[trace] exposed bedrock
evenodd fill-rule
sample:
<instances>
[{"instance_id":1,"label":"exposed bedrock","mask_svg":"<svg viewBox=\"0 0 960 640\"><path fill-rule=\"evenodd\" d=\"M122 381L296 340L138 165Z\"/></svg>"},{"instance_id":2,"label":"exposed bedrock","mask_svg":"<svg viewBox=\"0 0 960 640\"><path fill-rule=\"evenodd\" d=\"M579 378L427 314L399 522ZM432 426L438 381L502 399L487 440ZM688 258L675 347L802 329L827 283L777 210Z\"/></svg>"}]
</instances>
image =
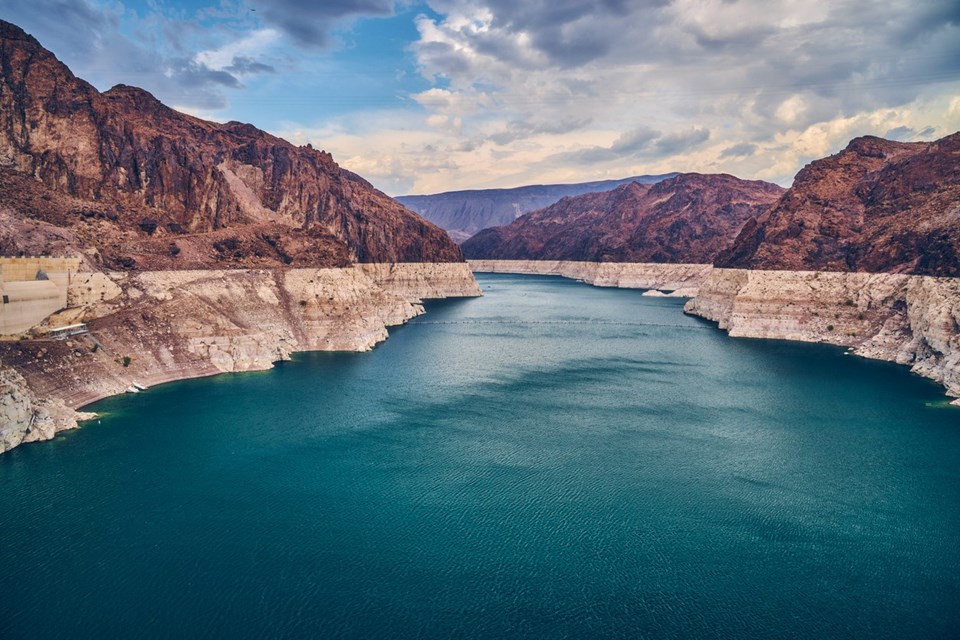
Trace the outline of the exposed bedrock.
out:
<instances>
[{"instance_id":1,"label":"exposed bedrock","mask_svg":"<svg viewBox=\"0 0 960 640\"><path fill-rule=\"evenodd\" d=\"M91 333L66 340L28 340L0 343L0 421L0 452L30 439L49 439L57 431L77 426L72 410L129 388L225 372L267 369L297 351L320 350L366 351L387 337L387 328L423 313L422 299L481 295L466 263L407 263L320 269L187 271L93 274L73 280L68 296L73 307L47 320L50 327L77 321L87 322ZM44 410L55 417L41 430L37 422Z\"/></svg>"},{"instance_id":2,"label":"exposed bedrock","mask_svg":"<svg viewBox=\"0 0 960 640\"><path fill-rule=\"evenodd\" d=\"M708 264L674 264L632 263L535 260L468 260L472 272L533 274L561 276L578 280L597 286L644 289L670 292L674 296L690 297L696 294L698 288L706 279L712 269Z\"/></svg>"},{"instance_id":3,"label":"exposed bedrock","mask_svg":"<svg viewBox=\"0 0 960 640\"><path fill-rule=\"evenodd\" d=\"M768 271L733 269L713 269L697 296L686 304L684 311L716 322L732 336L821 342L851 347L857 355L909 365L915 373L942 383L951 397L960 396L960 279L910 275L795 271Z\"/></svg>"},{"instance_id":4,"label":"exposed bedrock","mask_svg":"<svg viewBox=\"0 0 960 640\"><path fill-rule=\"evenodd\" d=\"M29 387L25 379L13 369L0 366L0 454L22 443L52 439L57 432L77 426L77 420L89 416L74 411L59 400L38 398Z\"/></svg>"},{"instance_id":5,"label":"exposed bedrock","mask_svg":"<svg viewBox=\"0 0 960 640\"><path fill-rule=\"evenodd\" d=\"M594 285L667 291L676 296L691 297L684 311L716 322L732 336L818 342L850 347L855 355L909 365L913 372L943 384L949 396L960 398L960 279L893 274L721 269L705 265L502 260L469 260L473 272L555 275L576 279Z\"/></svg>"}]
</instances>

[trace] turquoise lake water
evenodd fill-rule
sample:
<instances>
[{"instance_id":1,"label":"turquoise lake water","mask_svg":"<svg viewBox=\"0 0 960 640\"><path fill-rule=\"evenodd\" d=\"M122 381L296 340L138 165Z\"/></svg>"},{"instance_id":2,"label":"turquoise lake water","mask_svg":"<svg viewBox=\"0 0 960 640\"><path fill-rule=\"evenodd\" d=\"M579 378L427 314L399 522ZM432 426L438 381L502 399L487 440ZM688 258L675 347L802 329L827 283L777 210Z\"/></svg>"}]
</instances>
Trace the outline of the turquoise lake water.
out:
<instances>
[{"instance_id":1,"label":"turquoise lake water","mask_svg":"<svg viewBox=\"0 0 960 640\"><path fill-rule=\"evenodd\" d=\"M485 298L437 302L370 353L302 354L270 371L180 382L94 404L103 419L47 443L25 445L0 457L0 638L693 638L960 638L960 410L945 406L941 387L894 365L863 360L826 346L730 338L710 323L682 315L682 301L642 297L637 291L594 288L559 278L480 275Z\"/></svg>"}]
</instances>

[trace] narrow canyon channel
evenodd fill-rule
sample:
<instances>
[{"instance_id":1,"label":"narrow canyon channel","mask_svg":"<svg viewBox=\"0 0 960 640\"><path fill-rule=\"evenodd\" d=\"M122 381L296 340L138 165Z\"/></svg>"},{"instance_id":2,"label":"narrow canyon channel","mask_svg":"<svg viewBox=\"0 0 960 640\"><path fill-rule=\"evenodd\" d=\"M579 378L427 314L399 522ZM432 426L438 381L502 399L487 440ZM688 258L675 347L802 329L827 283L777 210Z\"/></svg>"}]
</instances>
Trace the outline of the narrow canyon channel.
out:
<instances>
[{"instance_id":1,"label":"narrow canyon channel","mask_svg":"<svg viewBox=\"0 0 960 640\"><path fill-rule=\"evenodd\" d=\"M941 387L896 365L844 355L843 349L821 345L731 338L710 322L682 314L684 300L643 297L640 291L597 288L556 277L477 274L485 297L427 303L428 313L392 330L390 338L369 353L302 353L268 371L177 382L91 405L103 417L48 442L25 445L0 456L0 638L192 637L447 638L952 638L960 629L960 411L948 405Z\"/></svg>"}]
</instances>

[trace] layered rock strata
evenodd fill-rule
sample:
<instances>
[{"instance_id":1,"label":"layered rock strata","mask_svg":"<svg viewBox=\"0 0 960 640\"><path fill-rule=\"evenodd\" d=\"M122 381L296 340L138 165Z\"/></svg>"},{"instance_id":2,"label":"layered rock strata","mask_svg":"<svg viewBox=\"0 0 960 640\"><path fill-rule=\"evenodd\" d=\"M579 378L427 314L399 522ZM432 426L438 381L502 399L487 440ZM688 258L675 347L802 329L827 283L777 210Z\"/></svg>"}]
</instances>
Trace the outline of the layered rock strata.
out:
<instances>
[{"instance_id":1,"label":"layered rock strata","mask_svg":"<svg viewBox=\"0 0 960 640\"><path fill-rule=\"evenodd\" d=\"M58 255L74 255L77 247L92 267L119 270L163 270L209 268L342 267L354 262L456 262L463 259L459 250L443 230L417 216L355 174L340 167L329 153L307 146L296 146L245 123L213 123L172 110L142 89L121 84L103 93L76 76L38 41L13 24L0 20L0 222L0 250L11 256L28 252L49 254L64 246L72 248Z\"/></svg>"},{"instance_id":2,"label":"layered rock strata","mask_svg":"<svg viewBox=\"0 0 960 640\"><path fill-rule=\"evenodd\" d=\"M960 279L912 275L797 271L770 271L714 268L709 265L687 265L545 261L469 260L473 272L530 274L563 276L598 286L645 289L690 298L684 312L716 322L733 337L780 339L848 346L855 355L910 366L913 372L943 384L949 396L960 398Z\"/></svg>"},{"instance_id":3,"label":"layered rock strata","mask_svg":"<svg viewBox=\"0 0 960 640\"><path fill-rule=\"evenodd\" d=\"M766 182L742 180L730 175L686 173L652 184L630 183L609 191L565 198L546 208L526 214L509 225L483 230L461 245L467 259L510 259L648 263L712 263L717 254L730 244L744 224L764 211L783 194L784 188Z\"/></svg>"},{"instance_id":4,"label":"layered rock strata","mask_svg":"<svg viewBox=\"0 0 960 640\"><path fill-rule=\"evenodd\" d=\"M697 296L686 304L684 311L716 322L732 336L820 342L850 347L854 354L910 366L913 372L943 384L950 396L960 397L960 279L910 275L797 271L767 271L736 269L713 269Z\"/></svg>"},{"instance_id":5,"label":"layered rock strata","mask_svg":"<svg viewBox=\"0 0 960 640\"><path fill-rule=\"evenodd\" d=\"M891 273L954 277L960 276L960 156L960 132L934 142L903 143L869 136L854 139L839 153L810 163L798 173L791 188L775 205L743 226L735 241L715 258L716 267L732 268Z\"/></svg>"},{"instance_id":6,"label":"layered rock strata","mask_svg":"<svg viewBox=\"0 0 960 640\"><path fill-rule=\"evenodd\" d=\"M523 214L552 205L564 197L610 190L628 183L652 184L675 176L675 173L657 175L643 175L620 179L568 184L530 185L512 188L455 191L426 195L410 195L396 197L397 201L447 231L454 240L462 242L483 229L496 226L507 225Z\"/></svg>"},{"instance_id":7,"label":"layered rock strata","mask_svg":"<svg viewBox=\"0 0 960 640\"><path fill-rule=\"evenodd\" d=\"M76 321L87 322L91 333L62 341L37 339L0 343L0 452L25 441L48 439L61 430L77 426L73 409L138 386L147 387L164 382L228 372L267 369L299 350L366 351L387 337L387 328L423 313L422 299L481 295L466 263L410 263L314 269L138 272L96 273L74 278L69 293L70 308L47 320L49 327Z\"/></svg>"},{"instance_id":8,"label":"layered rock strata","mask_svg":"<svg viewBox=\"0 0 960 640\"><path fill-rule=\"evenodd\" d=\"M93 417L93 414L77 412L65 405L61 400L37 397L22 376L14 370L0 366L0 453L23 443L52 439L57 432L76 427L79 420Z\"/></svg>"},{"instance_id":9,"label":"layered rock strata","mask_svg":"<svg viewBox=\"0 0 960 640\"><path fill-rule=\"evenodd\" d=\"M472 272L554 275L578 280L597 286L642 289L661 292L678 297L690 297L696 295L698 289L707 278L713 268L708 264L673 264L592 262L549 260L469 260Z\"/></svg>"}]
</instances>

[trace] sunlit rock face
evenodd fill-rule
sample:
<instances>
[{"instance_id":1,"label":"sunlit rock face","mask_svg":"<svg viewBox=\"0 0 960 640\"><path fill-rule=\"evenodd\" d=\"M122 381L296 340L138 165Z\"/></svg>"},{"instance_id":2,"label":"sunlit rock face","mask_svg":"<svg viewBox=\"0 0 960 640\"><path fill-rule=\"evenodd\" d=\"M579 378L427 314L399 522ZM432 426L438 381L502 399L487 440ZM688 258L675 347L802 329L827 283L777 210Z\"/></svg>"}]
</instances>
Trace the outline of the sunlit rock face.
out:
<instances>
[{"instance_id":1,"label":"sunlit rock face","mask_svg":"<svg viewBox=\"0 0 960 640\"><path fill-rule=\"evenodd\" d=\"M171 110L142 89L121 85L103 93L77 77L50 52L16 26L0 20L0 256L53 256L77 258L55 299L9 331L18 334L0 342L0 451L71 428L84 416L73 410L97 399L162 382L223 372L265 369L301 350L367 350L387 337L387 328L423 313L421 299L481 294L458 248L442 230L396 203L357 175L341 169L327 152L292 145L244 123L211 123ZM90 331L64 340L35 340L50 329L85 322ZM5 289L5 297L22 307L33 301ZM26 283L33 289L52 287L60 272L50 272L51 281ZM7 288L28 286L11 280Z\"/></svg>"},{"instance_id":2,"label":"sunlit rock face","mask_svg":"<svg viewBox=\"0 0 960 640\"><path fill-rule=\"evenodd\" d=\"M628 183L652 184L673 177L678 174L670 173L655 175L643 175L620 179L566 184L531 185L510 188L463 190L433 194L397 196L396 200L446 230L455 241L462 242L484 229L509 224L522 215L551 205L565 197L610 190Z\"/></svg>"},{"instance_id":3,"label":"sunlit rock face","mask_svg":"<svg viewBox=\"0 0 960 640\"><path fill-rule=\"evenodd\" d=\"M887 272L957 277L960 271L960 132L933 142L902 143L871 137L856 138L838 154L813 162L799 172L791 188L774 207L746 225L730 248L718 255L716 266L731 268Z\"/></svg>"},{"instance_id":4,"label":"sunlit rock face","mask_svg":"<svg viewBox=\"0 0 960 640\"><path fill-rule=\"evenodd\" d=\"M727 175L691 174L679 175L652 185L631 183L610 191L565 198L549 207L523 216L510 225L482 231L461 245L468 259L554 260L649 263L711 263L717 254L730 243L744 224L767 209L784 191L780 186L758 181L746 181Z\"/></svg>"},{"instance_id":5,"label":"sunlit rock face","mask_svg":"<svg viewBox=\"0 0 960 640\"><path fill-rule=\"evenodd\" d=\"M68 298L73 306L51 318L52 325L84 320L91 333L60 341L0 341L0 420L5 426L0 431L0 452L25 441L51 438L58 431L75 427L78 417L72 409L141 386L220 373L268 369L298 351L366 351L387 338L387 327L403 323L423 313L422 299L481 295L466 263L362 264L344 268L236 270L192 270L97 274L74 279Z\"/></svg>"},{"instance_id":6,"label":"sunlit rock face","mask_svg":"<svg viewBox=\"0 0 960 640\"><path fill-rule=\"evenodd\" d=\"M914 372L942 383L951 396L960 396L960 279L890 274L714 269L700 288L697 297L687 303L685 311L717 322L733 336L822 342L851 347L857 355L909 365Z\"/></svg>"},{"instance_id":7,"label":"sunlit rock face","mask_svg":"<svg viewBox=\"0 0 960 640\"><path fill-rule=\"evenodd\" d=\"M15 25L0 21L0 188L13 222L27 218L51 225L29 239L0 238L0 250L29 250L19 242L85 248L97 265L115 269L183 269L216 266L223 268L283 266L344 266L353 262L445 262L462 260L459 249L442 230L396 203L357 175L341 169L327 152L292 145L245 123L211 123L170 109L141 88L119 85L103 93L77 77L50 52Z\"/></svg>"}]
</instances>

